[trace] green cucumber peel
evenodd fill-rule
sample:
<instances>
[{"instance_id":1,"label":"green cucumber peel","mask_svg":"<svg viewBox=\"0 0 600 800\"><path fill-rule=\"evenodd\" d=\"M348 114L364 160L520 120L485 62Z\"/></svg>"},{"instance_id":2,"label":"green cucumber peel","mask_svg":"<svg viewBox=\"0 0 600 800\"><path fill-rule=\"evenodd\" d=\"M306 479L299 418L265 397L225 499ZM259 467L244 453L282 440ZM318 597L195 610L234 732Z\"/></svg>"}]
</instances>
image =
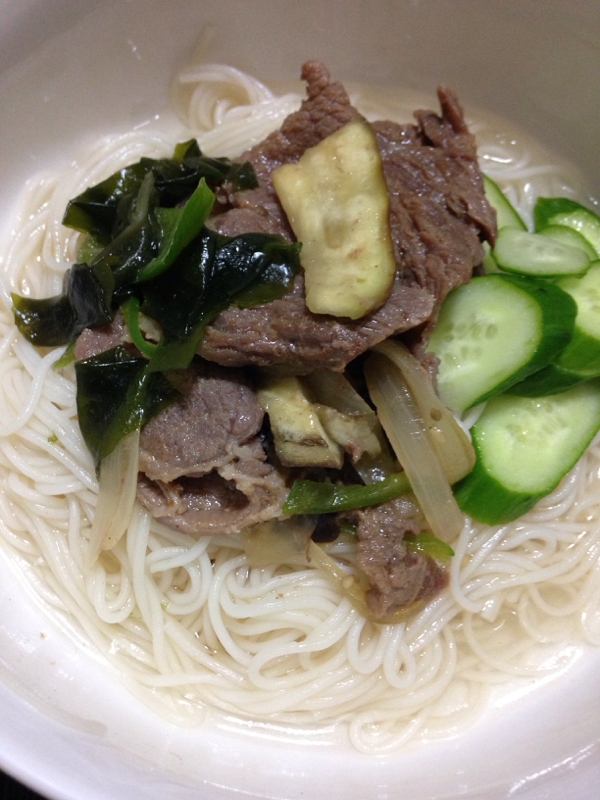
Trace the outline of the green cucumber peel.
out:
<instances>
[{"instance_id":1,"label":"green cucumber peel","mask_svg":"<svg viewBox=\"0 0 600 800\"><path fill-rule=\"evenodd\" d=\"M471 282L452 291L444 301L437 324L430 338L428 349L439 358L438 387L441 399L454 411L463 411L506 390L552 362L572 338L577 307L572 297L549 281L504 274L493 274L474 278Z\"/></svg>"},{"instance_id":2,"label":"green cucumber peel","mask_svg":"<svg viewBox=\"0 0 600 800\"><path fill-rule=\"evenodd\" d=\"M507 227L513 228L525 231L527 227L517 211L504 194L498 184L488 176L484 174L483 178L485 195L489 203L496 212L497 224L498 230Z\"/></svg>"},{"instance_id":3,"label":"green cucumber peel","mask_svg":"<svg viewBox=\"0 0 600 800\"><path fill-rule=\"evenodd\" d=\"M584 274L590 267L590 258L584 250L545 235L509 228L504 228L499 231L492 256L502 271L534 277L549 278Z\"/></svg>"},{"instance_id":4,"label":"green cucumber peel","mask_svg":"<svg viewBox=\"0 0 600 800\"><path fill-rule=\"evenodd\" d=\"M562 367L589 377L600 372L600 261L595 261L591 266L587 273L580 278L566 278L558 282L558 286L575 300L577 309L573 338L559 357L558 362Z\"/></svg>"},{"instance_id":5,"label":"green cucumber peel","mask_svg":"<svg viewBox=\"0 0 600 800\"><path fill-rule=\"evenodd\" d=\"M554 489L577 462L600 428L600 380L593 380L548 397L520 397L506 394L490 401L472 431L473 444L476 452L476 463L473 471L455 486L455 496L461 509L478 521L491 525L503 524L518 518Z\"/></svg>"},{"instance_id":6,"label":"green cucumber peel","mask_svg":"<svg viewBox=\"0 0 600 800\"><path fill-rule=\"evenodd\" d=\"M593 211L579 203L568 198L546 198L542 197L537 200L533 213L535 230L538 231L550 225L563 225L574 229L586 238L597 254L600 254L600 217Z\"/></svg>"},{"instance_id":7,"label":"green cucumber peel","mask_svg":"<svg viewBox=\"0 0 600 800\"><path fill-rule=\"evenodd\" d=\"M562 391L570 386L600 375L600 261L595 261L584 276L565 278L557 282L557 286L570 295L576 301L577 311L573 335L566 347L558 354L554 362L510 389L512 393L529 396L544 395Z\"/></svg>"}]
</instances>

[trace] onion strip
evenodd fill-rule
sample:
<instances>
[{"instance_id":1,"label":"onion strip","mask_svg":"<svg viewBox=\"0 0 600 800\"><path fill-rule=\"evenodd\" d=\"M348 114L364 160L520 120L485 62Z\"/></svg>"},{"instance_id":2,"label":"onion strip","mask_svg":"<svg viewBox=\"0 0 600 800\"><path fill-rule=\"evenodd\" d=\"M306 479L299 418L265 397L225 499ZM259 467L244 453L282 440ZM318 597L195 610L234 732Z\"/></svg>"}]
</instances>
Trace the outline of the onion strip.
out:
<instances>
[{"instance_id":1,"label":"onion strip","mask_svg":"<svg viewBox=\"0 0 600 800\"><path fill-rule=\"evenodd\" d=\"M397 367L387 357L375 352L365 364L365 373L370 394L377 408L379 419L401 464L405 471L418 502L434 534L443 541L450 542L459 534L464 525L464 517L457 504L439 458L426 432L426 426L404 379Z\"/></svg>"},{"instance_id":2,"label":"onion strip","mask_svg":"<svg viewBox=\"0 0 600 800\"><path fill-rule=\"evenodd\" d=\"M336 437L337 431L345 426L347 431L354 435L355 444L359 444L363 452L357 460L353 459L353 466L365 484L374 484L392 475L398 469L376 414L343 374L330 370L320 369L302 377L302 382L307 385L317 404L317 412L322 423L327 431L346 451L352 454L352 448L348 446L353 437L349 436L347 442ZM337 420L335 414L340 414ZM337 422L338 426L331 426Z\"/></svg>"},{"instance_id":3,"label":"onion strip","mask_svg":"<svg viewBox=\"0 0 600 800\"><path fill-rule=\"evenodd\" d=\"M91 529L87 562L88 568L94 563L102 550L112 549L125 533L132 515L136 494L138 470L140 429L120 441L114 449L100 464L99 490L93 523Z\"/></svg>"},{"instance_id":4,"label":"onion strip","mask_svg":"<svg viewBox=\"0 0 600 800\"><path fill-rule=\"evenodd\" d=\"M456 420L453 414L442 402L436 394L430 380L417 360L403 344L388 340L377 345L374 349L387 357L400 369L416 405L422 415L428 435L441 461L449 482L453 484L470 473L475 464L475 453L470 438Z\"/></svg>"},{"instance_id":5,"label":"onion strip","mask_svg":"<svg viewBox=\"0 0 600 800\"><path fill-rule=\"evenodd\" d=\"M273 564L282 564L308 566L307 551L308 543L316 524L316 517L298 515L289 519L282 520L274 519L259 523L241 531L248 565L252 568L260 568Z\"/></svg>"}]
</instances>

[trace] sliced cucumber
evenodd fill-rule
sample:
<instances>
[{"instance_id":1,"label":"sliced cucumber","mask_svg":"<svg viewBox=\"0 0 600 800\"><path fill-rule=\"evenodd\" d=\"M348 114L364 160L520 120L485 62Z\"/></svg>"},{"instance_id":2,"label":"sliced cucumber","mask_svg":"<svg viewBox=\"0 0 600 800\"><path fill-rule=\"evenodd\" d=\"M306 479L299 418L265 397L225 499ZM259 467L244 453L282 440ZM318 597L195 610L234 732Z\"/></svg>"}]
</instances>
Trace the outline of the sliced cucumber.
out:
<instances>
[{"instance_id":1,"label":"sliced cucumber","mask_svg":"<svg viewBox=\"0 0 600 800\"><path fill-rule=\"evenodd\" d=\"M583 250L588 256L591 262L599 258L595 250L586 238L576 230L564 225L553 224L540 229L538 233L541 235L547 236L563 244Z\"/></svg>"},{"instance_id":2,"label":"sliced cucumber","mask_svg":"<svg viewBox=\"0 0 600 800\"><path fill-rule=\"evenodd\" d=\"M577 305L577 313L573 337L571 341L559 357L558 362L564 368L580 372L585 375L600 374L600 261L595 261L586 274L580 278L564 278L556 284L574 299Z\"/></svg>"},{"instance_id":3,"label":"sliced cucumber","mask_svg":"<svg viewBox=\"0 0 600 800\"><path fill-rule=\"evenodd\" d=\"M583 250L557 241L547 236L510 228L504 228L499 231L492 255L495 261L501 269L508 272L537 277L559 277L567 275L583 275L590 266L590 258Z\"/></svg>"},{"instance_id":4,"label":"sliced cucumber","mask_svg":"<svg viewBox=\"0 0 600 800\"><path fill-rule=\"evenodd\" d=\"M586 274L579 278L564 278L556 284L573 297L577 305L577 312L573 335L569 343L558 355L554 363L529 376L521 383L511 388L511 393L529 396L539 396L558 392L576 384L600 375L600 261L595 261Z\"/></svg>"},{"instance_id":5,"label":"sliced cucumber","mask_svg":"<svg viewBox=\"0 0 600 800\"><path fill-rule=\"evenodd\" d=\"M498 273L500 270L494 259L491 248L488 242L483 242L484 254L483 258L482 263L483 270L485 274L491 274Z\"/></svg>"},{"instance_id":6,"label":"sliced cucumber","mask_svg":"<svg viewBox=\"0 0 600 800\"><path fill-rule=\"evenodd\" d=\"M509 275L494 274L474 278L471 282L452 291L442 305L438 322L432 334L428 347L439 359L438 388L441 399L453 410L462 411L508 388L549 363L571 339L576 311L576 304L572 297L550 282Z\"/></svg>"},{"instance_id":7,"label":"sliced cucumber","mask_svg":"<svg viewBox=\"0 0 600 800\"><path fill-rule=\"evenodd\" d=\"M483 175L485 197L496 212L498 230L504 227L527 230L525 223L499 187L490 177Z\"/></svg>"},{"instance_id":8,"label":"sliced cucumber","mask_svg":"<svg viewBox=\"0 0 600 800\"><path fill-rule=\"evenodd\" d=\"M565 369L557 363L553 363L530 375L523 380L508 389L509 394L527 397L541 397L555 394L582 383L598 374L586 375Z\"/></svg>"},{"instance_id":9,"label":"sliced cucumber","mask_svg":"<svg viewBox=\"0 0 600 800\"><path fill-rule=\"evenodd\" d=\"M592 211L579 203L567 198L538 198L534 211L534 218L535 230L539 231L549 225L558 224L572 228L585 237L599 255L600 253L600 217Z\"/></svg>"},{"instance_id":10,"label":"sliced cucumber","mask_svg":"<svg viewBox=\"0 0 600 800\"><path fill-rule=\"evenodd\" d=\"M504 395L490 401L472 431L477 460L473 471L455 487L455 495L461 509L474 518L490 525L501 524L517 518L534 506L537 501L551 492L578 460L600 428L600 381L591 381L550 397L533 398Z\"/></svg>"}]
</instances>

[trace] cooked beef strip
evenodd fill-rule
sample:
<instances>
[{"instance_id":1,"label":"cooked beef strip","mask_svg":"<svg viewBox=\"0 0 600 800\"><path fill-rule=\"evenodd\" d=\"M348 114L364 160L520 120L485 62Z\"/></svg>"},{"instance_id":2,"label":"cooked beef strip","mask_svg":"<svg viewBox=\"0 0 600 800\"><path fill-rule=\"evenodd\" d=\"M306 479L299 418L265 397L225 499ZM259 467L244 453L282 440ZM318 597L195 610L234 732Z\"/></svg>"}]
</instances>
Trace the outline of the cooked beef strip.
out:
<instances>
[{"instance_id":1,"label":"cooked beef strip","mask_svg":"<svg viewBox=\"0 0 600 800\"><path fill-rule=\"evenodd\" d=\"M292 293L267 305L243 309L232 306L218 316L207 329L199 351L205 358L231 367L249 364L283 366L289 372L304 373L318 366L339 370L365 350L393 334L418 329L410 343L418 349L426 324L435 317L440 303L451 289L469 280L484 255L479 238L493 241L495 234L495 216L484 195L481 175L477 163L474 139L468 131L455 93L442 87L437 91L443 113L441 117L430 111L416 112L417 125L399 125L388 122L374 123L390 197L390 222L398 271L391 295L379 309L357 321L312 314L305 305L302 275L296 279ZM329 81L329 73L320 62L309 62L303 66L302 76L307 82L307 97L300 110L287 118L280 129L240 157L253 163L260 183L259 189L229 195L234 207L214 218L211 223L219 230L235 236L260 225L259 230L293 238L271 182L270 173L276 166L298 160L304 151L357 116L341 84Z\"/></svg>"},{"instance_id":2,"label":"cooked beef strip","mask_svg":"<svg viewBox=\"0 0 600 800\"><path fill-rule=\"evenodd\" d=\"M140 440L140 478L138 484L138 497L153 515L169 526L197 535L231 532L279 514L287 492L282 478L266 460L266 455L258 436L263 420L263 414L249 382L242 371L232 371L197 360L188 370L168 374L181 393L180 399L155 416L142 428Z\"/></svg>"},{"instance_id":3,"label":"cooked beef strip","mask_svg":"<svg viewBox=\"0 0 600 800\"><path fill-rule=\"evenodd\" d=\"M257 189L235 193L230 192L227 197L234 208L214 218L210 225L224 234L233 235L254 231L278 234L291 241L295 238L272 185L271 174L274 169L284 164L297 161L304 152L356 117L358 113L351 105L347 94L342 84L330 81L329 73L323 64L315 60L303 64L301 76L307 83L307 97L300 109L287 117L281 128L240 156L240 161L249 161L253 165L259 184Z\"/></svg>"},{"instance_id":4,"label":"cooked beef strip","mask_svg":"<svg viewBox=\"0 0 600 800\"><path fill-rule=\"evenodd\" d=\"M309 61L302 65L301 78L307 85L307 96L299 110L289 115L283 123L280 129L247 151L240 157L240 161L250 161L254 168L260 186L272 188L271 174L275 168L283 164L297 161L307 149L314 146L346 124L359 116L351 104L346 91L341 83L331 81L329 71L320 61Z\"/></svg>"},{"instance_id":5,"label":"cooked beef strip","mask_svg":"<svg viewBox=\"0 0 600 800\"><path fill-rule=\"evenodd\" d=\"M170 483L151 480L141 472L138 482L138 498L153 516L168 526L194 536L236 532L248 526L279 516L287 491L281 477L266 461L266 457L260 441L256 438L239 450L237 458L200 477L182 477Z\"/></svg>"},{"instance_id":6,"label":"cooked beef strip","mask_svg":"<svg viewBox=\"0 0 600 800\"><path fill-rule=\"evenodd\" d=\"M398 125L390 122L373 123L382 157L390 201L390 220L396 260L403 275L414 280L433 295L438 306L451 289L470 280L474 268L481 263L483 253L480 237L493 243L496 231L495 214L485 199L481 175L477 161L474 137L468 131L455 92L440 86L438 93L443 115L439 116L429 111L416 112L419 127Z\"/></svg>"},{"instance_id":7,"label":"cooked beef strip","mask_svg":"<svg viewBox=\"0 0 600 800\"><path fill-rule=\"evenodd\" d=\"M259 433L263 419L263 412L256 399L250 384L242 370L232 371L198 360L187 370L168 373L169 379L181 393L181 398L148 421L141 431L139 468L151 479L169 482L184 475L192 477L202 475L222 466L237 458L239 449Z\"/></svg>"},{"instance_id":8,"label":"cooked beef strip","mask_svg":"<svg viewBox=\"0 0 600 800\"><path fill-rule=\"evenodd\" d=\"M302 374L321 368L341 370L352 360L370 347L387 338L399 329L408 329L420 324L431 316L434 303L432 295L417 287L408 285L398 277L395 281L391 296L380 309L358 320L348 320L325 315L316 315L309 312L305 304L303 276L298 275L292 291L283 297L268 304L242 309L232 307L218 316L207 330L200 347L200 353L209 360L232 367L239 367L249 364L264 366L276 365L290 373Z\"/></svg>"},{"instance_id":9,"label":"cooked beef strip","mask_svg":"<svg viewBox=\"0 0 600 800\"><path fill-rule=\"evenodd\" d=\"M448 583L447 572L430 558L408 550L403 540L406 532L418 534L421 529L421 516L416 506L403 497L354 512L358 535L357 563L369 579L371 587L367 594L367 602L375 617L383 617L400 607L416 601L429 599L439 593Z\"/></svg>"},{"instance_id":10,"label":"cooked beef strip","mask_svg":"<svg viewBox=\"0 0 600 800\"><path fill-rule=\"evenodd\" d=\"M197 358L188 370L169 372L169 379L181 393L180 399L149 420L141 430L137 497L152 515L168 526L193 535L236 532L242 528L280 515L287 492L284 482L274 467L269 464L259 436L264 415L248 379L242 370L233 371ZM76 343L75 354L79 360L97 355L127 340L122 314L117 313L111 325L83 332Z\"/></svg>"},{"instance_id":11,"label":"cooked beef strip","mask_svg":"<svg viewBox=\"0 0 600 800\"><path fill-rule=\"evenodd\" d=\"M84 360L98 354L109 350L120 344L130 344L131 340L121 312L117 310L112 321L106 325L98 327L92 329L88 328L84 329L75 342L74 355L77 360Z\"/></svg>"}]
</instances>

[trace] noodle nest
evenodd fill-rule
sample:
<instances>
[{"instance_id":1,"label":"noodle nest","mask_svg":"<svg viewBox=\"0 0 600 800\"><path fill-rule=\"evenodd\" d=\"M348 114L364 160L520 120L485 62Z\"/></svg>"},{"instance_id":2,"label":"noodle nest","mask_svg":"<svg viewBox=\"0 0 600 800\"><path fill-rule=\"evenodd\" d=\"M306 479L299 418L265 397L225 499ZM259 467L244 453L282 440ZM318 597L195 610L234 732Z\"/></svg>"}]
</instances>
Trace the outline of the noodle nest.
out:
<instances>
[{"instance_id":1,"label":"noodle nest","mask_svg":"<svg viewBox=\"0 0 600 800\"><path fill-rule=\"evenodd\" d=\"M278 566L250 570L238 535L203 537L198 541L161 525L137 505L125 537L87 572L83 565L98 492L94 468L77 426L73 369L52 369L63 351L39 352L18 335L11 312L10 291L41 297L59 292L64 271L75 259L79 236L59 224L69 198L141 156L170 156L175 140L144 130L108 138L58 175L37 176L28 184L2 257L0 327L0 475L0 544L24 573L47 611L116 666L133 692L171 722L191 727L220 712L293 727L335 726L339 736L364 753L393 752L410 739L447 736L461 730L486 708L499 684L521 685L564 671L585 644L600 645L600 441L596 441L554 494L517 522L497 528L467 524L455 544L450 587L410 621L396 625L375 625L361 617L316 569ZM301 101L298 91L275 95L265 85L229 66L202 65L181 71L174 89L174 105L181 119L179 141L194 135L208 155L234 156L269 134ZM570 175L559 165L482 120L474 120L483 169L506 188L510 199L527 219L537 195L575 194ZM392 101L357 88L351 99L370 118L410 119L411 111L399 98ZM354 555L350 543L339 541L325 547L352 572Z\"/></svg>"}]
</instances>

